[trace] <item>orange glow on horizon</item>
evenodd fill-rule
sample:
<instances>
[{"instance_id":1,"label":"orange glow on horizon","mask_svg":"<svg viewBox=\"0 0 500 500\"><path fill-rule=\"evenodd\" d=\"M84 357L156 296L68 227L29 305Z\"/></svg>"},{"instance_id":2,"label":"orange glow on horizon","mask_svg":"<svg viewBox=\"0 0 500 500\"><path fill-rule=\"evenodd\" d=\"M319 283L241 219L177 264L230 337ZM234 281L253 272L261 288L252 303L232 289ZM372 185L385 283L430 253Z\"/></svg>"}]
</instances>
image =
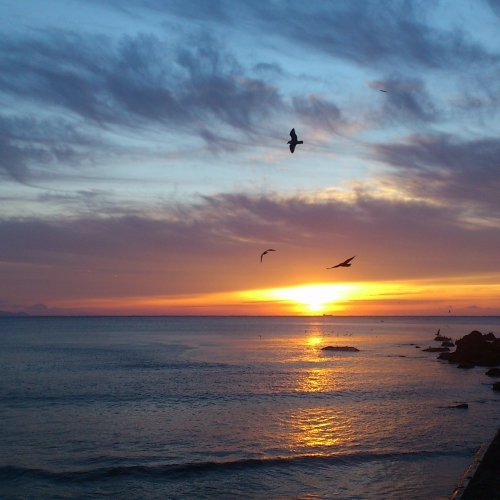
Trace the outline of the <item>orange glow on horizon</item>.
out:
<instances>
[{"instance_id":1,"label":"orange glow on horizon","mask_svg":"<svg viewBox=\"0 0 500 500\"><path fill-rule=\"evenodd\" d=\"M162 296L94 298L60 301L51 305L70 311L82 311L86 314L189 315L313 315L329 314L342 315L447 315L451 304L455 314L499 314L500 285L496 283L474 283L472 278L455 279L438 282L419 280L408 282L315 283L288 287L255 290Z\"/></svg>"}]
</instances>

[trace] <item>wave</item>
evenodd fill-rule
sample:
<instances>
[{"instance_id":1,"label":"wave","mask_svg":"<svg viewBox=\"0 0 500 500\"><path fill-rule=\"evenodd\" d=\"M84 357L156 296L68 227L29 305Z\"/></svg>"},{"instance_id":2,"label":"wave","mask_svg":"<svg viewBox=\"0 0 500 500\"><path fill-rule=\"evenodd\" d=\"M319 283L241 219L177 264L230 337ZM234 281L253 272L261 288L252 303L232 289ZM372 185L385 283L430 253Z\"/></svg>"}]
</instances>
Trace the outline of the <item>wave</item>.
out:
<instances>
[{"instance_id":1,"label":"wave","mask_svg":"<svg viewBox=\"0 0 500 500\"><path fill-rule=\"evenodd\" d=\"M389 462L394 461L416 461L428 458L466 456L462 453L419 451L421 452L357 453L341 455L306 455L291 457L279 457L259 459L253 458L221 462L215 461L181 464L145 465L123 465L103 467L85 470L53 471L45 469L10 466L0 466L0 482L7 481L16 481L30 479L69 483L110 480L121 478L140 478L180 480L190 476L214 473L221 473L259 468L285 468L319 466L355 466L366 462L379 461Z\"/></svg>"}]
</instances>

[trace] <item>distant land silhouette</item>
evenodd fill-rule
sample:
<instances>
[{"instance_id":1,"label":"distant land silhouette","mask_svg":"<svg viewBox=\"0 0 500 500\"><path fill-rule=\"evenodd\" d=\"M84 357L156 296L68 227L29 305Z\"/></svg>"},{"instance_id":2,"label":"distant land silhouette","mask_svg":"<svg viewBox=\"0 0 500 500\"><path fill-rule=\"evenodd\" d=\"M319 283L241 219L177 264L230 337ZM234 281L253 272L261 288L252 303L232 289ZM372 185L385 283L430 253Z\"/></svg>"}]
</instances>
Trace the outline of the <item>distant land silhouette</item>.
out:
<instances>
[{"instance_id":1,"label":"distant land silhouette","mask_svg":"<svg viewBox=\"0 0 500 500\"><path fill-rule=\"evenodd\" d=\"M29 316L31 315L25 312L16 312L6 311L0 310L0 316Z\"/></svg>"}]
</instances>

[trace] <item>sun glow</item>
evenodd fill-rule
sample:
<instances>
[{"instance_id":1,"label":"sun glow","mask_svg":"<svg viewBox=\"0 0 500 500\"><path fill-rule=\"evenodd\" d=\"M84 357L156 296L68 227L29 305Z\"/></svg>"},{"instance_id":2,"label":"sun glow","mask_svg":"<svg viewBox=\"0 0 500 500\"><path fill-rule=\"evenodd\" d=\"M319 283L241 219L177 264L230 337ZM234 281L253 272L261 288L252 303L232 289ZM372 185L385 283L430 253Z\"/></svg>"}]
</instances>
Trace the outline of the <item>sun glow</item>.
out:
<instances>
[{"instance_id":1,"label":"sun glow","mask_svg":"<svg viewBox=\"0 0 500 500\"><path fill-rule=\"evenodd\" d=\"M311 284L301 286L264 290L249 292L252 295L247 298L255 300L257 294L260 300L264 300L292 303L296 312L317 313L322 313L326 311L334 311L339 309L335 304L340 301L344 301L355 295L360 286L353 284Z\"/></svg>"},{"instance_id":2,"label":"sun glow","mask_svg":"<svg viewBox=\"0 0 500 500\"><path fill-rule=\"evenodd\" d=\"M476 314L497 312L500 299L500 275L489 278L491 282L476 284L473 277L465 277L438 281L416 280L404 282L362 282L340 283L315 283L289 287L192 294L150 296L100 297L60 301L50 305L70 312L100 314L140 314L144 315L169 314L201 314L212 315L241 314L272 315L279 314L304 315L339 314L370 315L391 314L395 315L448 314L449 304L453 304L453 314Z\"/></svg>"}]
</instances>

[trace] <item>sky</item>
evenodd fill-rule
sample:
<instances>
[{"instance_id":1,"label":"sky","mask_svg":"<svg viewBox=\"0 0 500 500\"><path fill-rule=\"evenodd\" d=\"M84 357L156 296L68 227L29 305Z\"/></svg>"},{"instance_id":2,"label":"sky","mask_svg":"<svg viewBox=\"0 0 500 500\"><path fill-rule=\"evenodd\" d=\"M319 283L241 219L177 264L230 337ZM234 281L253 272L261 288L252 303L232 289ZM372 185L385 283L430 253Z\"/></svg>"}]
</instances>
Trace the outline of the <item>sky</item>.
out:
<instances>
[{"instance_id":1,"label":"sky","mask_svg":"<svg viewBox=\"0 0 500 500\"><path fill-rule=\"evenodd\" d=\"M0 310L45 315L171 315L500 315L500 0L346 0L305 2L292 0L5 0L0 3ZM287 143L292 126L302 142L291 155ZM351 268L326 269L354 255Z\"/></svg>"}]
</instances>

